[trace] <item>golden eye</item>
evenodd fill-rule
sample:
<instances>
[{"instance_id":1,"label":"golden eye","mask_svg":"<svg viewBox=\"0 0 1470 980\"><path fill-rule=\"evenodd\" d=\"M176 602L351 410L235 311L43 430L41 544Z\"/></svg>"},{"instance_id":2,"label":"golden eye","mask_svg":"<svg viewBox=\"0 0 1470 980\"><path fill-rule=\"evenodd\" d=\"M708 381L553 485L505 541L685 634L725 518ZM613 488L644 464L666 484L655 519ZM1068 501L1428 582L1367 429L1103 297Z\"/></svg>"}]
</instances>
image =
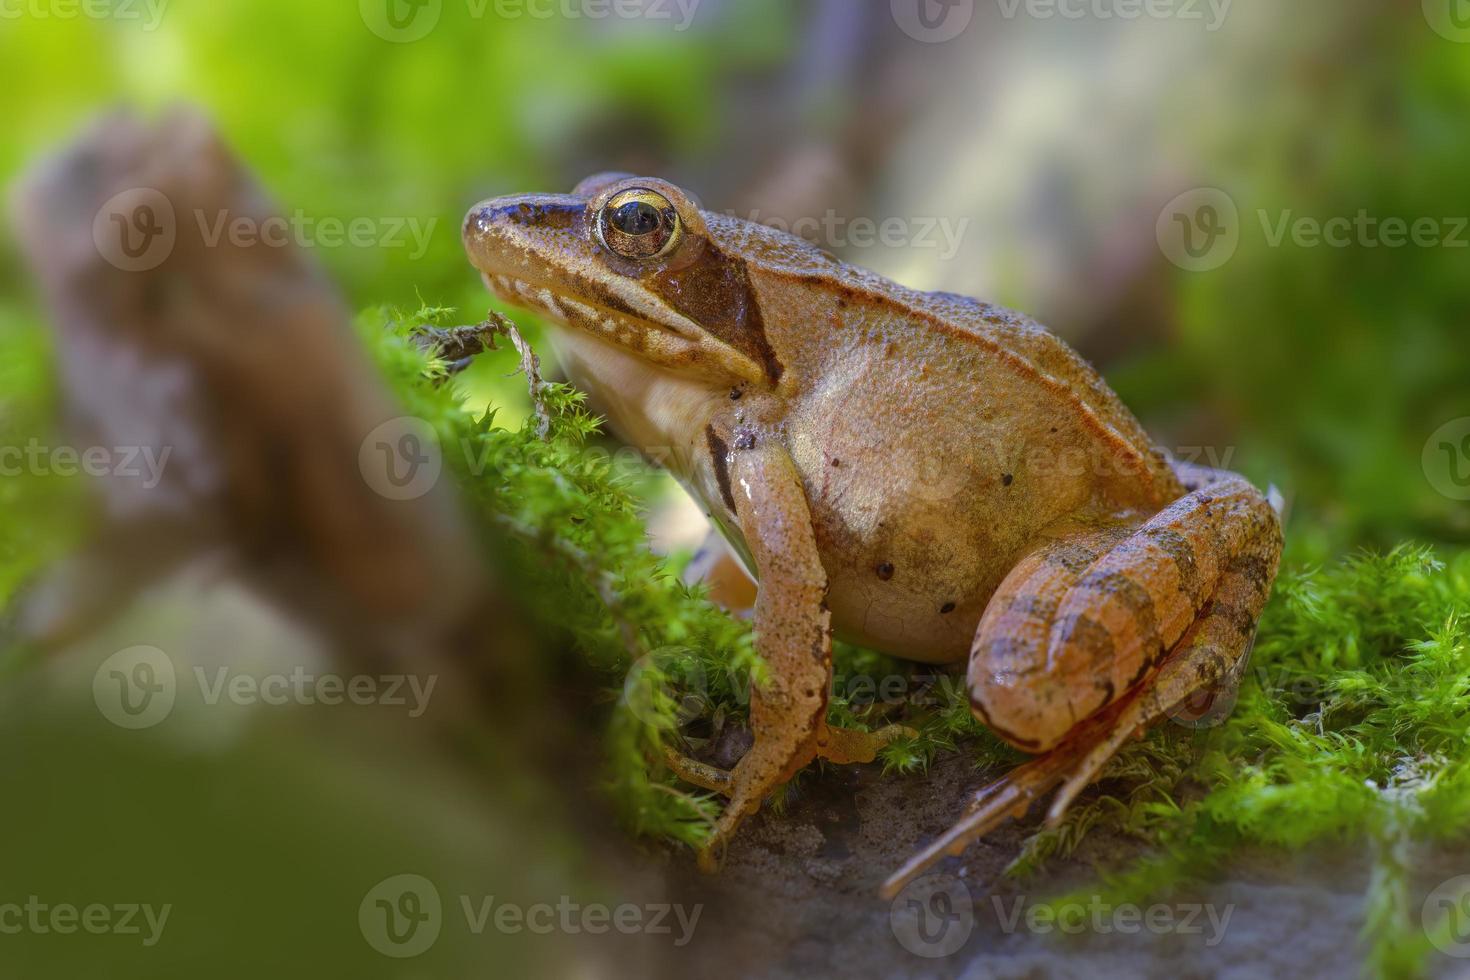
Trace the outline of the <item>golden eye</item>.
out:
<instances>
[{"instance_id":1,"label":"golden eye","mask_svg":"<svg viewBox=\"0 0 1470 980\"><path fill-rule=\"evenodd\" d=\"M596 224L598 235L603 245L615 253L628 258L641 259L651 258L666 254L676 246L682 233L677 211L665 197L651 190L636 188L615 194L599 212Z\"/></svg>"}]
</instances>

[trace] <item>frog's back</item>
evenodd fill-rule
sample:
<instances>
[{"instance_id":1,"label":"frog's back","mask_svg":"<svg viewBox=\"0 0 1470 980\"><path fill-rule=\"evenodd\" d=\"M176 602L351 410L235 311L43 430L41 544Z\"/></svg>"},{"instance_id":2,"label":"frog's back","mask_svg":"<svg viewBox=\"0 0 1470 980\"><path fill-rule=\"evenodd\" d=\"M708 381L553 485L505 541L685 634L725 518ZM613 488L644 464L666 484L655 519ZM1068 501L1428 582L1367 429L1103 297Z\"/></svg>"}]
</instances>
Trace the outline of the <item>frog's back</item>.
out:
<instances>
[{"instance_id":1,"label":"frog's back","mask_svg":"<svg viewBox=\"0 0 1470 980\"><path fill-rule=\"evenodd\" d=\"M1167 460L1133 414L1091 365L1051 331L1027 316L1011 310L952 293L925 293L894 287L906 294L905 303L935 319L926 321L932 329L940 329L985 350L987 355L1002 359L1019 380L1049 391L1073 407L1069 414L1083 424L1117 460L1120 472L1131 472L1138 479L1145 503L1163 503L1183 493Z\"/></svg>"},{"instance_id":2,"label":"frog's back","mask_svg":"<svg viewBox=\"0 0 1470 980\"><path fill-rule=\"evenodd\" d=\"M1131 477L1136 486L1120 486L1125 500L1158 503L1170 500L1183 492L1168 463L1131 412L1087 361L1039 323L1017 312L955 293L915 291L860 267L849 265L797 236L732 217L706 213L712 234L724 244L737 245L754 279L787 295L770 307L791 310L810 304L813 295L831 294L839 310L809 310L808 316L821 315L837 329L831 332L812 331L808 322L765 322L778 353L785 347L792 359L809 361L808 377L824 377L836 334L867 334L861 339L904 345L910 353L930 351L944 354L928 367L947 365L960 373L951 394L963 400L964 388L995 379L993 372L1010 375L1005 390L1029 389L1034 396L1021 403L1039 407L1051 405L1079 423L1098 443L1099 450L1115 459L1114 469Z\"/></svg>"}]
</instances>

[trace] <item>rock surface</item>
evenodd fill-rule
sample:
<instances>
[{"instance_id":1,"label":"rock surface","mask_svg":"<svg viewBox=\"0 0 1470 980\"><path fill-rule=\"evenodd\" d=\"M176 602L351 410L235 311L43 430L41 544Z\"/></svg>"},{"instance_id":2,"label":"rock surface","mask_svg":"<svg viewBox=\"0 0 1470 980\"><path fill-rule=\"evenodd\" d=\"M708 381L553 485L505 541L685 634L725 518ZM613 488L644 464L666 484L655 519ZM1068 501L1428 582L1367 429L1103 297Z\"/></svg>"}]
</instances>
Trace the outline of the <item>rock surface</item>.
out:
<instances>
[{"instance_id":1,"label":"rock surface","mask_svg":"<svg viewBox=\"0 0 1470 980\"><path fill-rule=\"evenodd\" d=\"M1139 907L1078 904L1053 923L1036 904L1096 880L1093 863L1114 864L1140 851L1136 841L1095 829L1072 858L1050 860L1041 876L1021 881L1003 877L1003 871L1039 818L1034 814L1004 827L913 885L891 905L876 895L881 881L914 850L948 826L986 777L960 755L938 760L928 774L882 778L876 766L834 768L806 778L784 814L759 814L732 846L722 875L708 879L680 870L674 891L680 900L707 903L696 937L676 958L680 976L805 978L814 976L988 978L1147 977L1352 977L1364 974L1361 930L1371 862L1366 847L1343 847L1308 855L1254 854L1241 857L1227 879ZM1437 956L1427 967L1438 977L1470 976L1470 961ZM1464 859L1424 871L1423 894L1444 878L1465 872Z\"/></svg>"}]
</instances>

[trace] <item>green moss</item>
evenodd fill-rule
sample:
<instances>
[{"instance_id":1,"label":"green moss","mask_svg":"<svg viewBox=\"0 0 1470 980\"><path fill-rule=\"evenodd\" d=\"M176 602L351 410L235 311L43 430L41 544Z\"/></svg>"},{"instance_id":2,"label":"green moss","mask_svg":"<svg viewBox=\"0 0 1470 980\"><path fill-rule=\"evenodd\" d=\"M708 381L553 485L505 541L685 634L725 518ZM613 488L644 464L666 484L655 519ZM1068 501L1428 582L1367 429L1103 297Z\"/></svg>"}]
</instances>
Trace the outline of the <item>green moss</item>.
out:
<instances>
[{"instance_id":1,"label":"green moss","mask_svg":"<svg viewBox=\"0 0 1470 980\"><path fill-rule=\"evenodd\" d=\"M1428 934L1454 923L1422 923L1411 901L1411 849L1464 836L1470 815L1470 552L1439 557L1427 546L1403 545L1385 554L1362 554L1326 567L1287 567L1263 618L1256 649L1233 714L1217 727L1200 731L1165 724L1125 749L1059 827L1034 833L1009 870L1028 875L1075 848L1092 827L1106 826L1148 843L1147 857L1103 872L1106 887L1119 901L1142 900L1216 873L1242 846L1299 849L1322 841L1365 840L1373 844L1374 868L1365 927L1371 971L1383 976L1414 975L1432 948ZM543 384L537 393L548 425L529 412L515 429L498 427L494 411L471 410L464 390L446 380L446 365L420 351L413 337L418 326L448 322L454 310L426 307L408 316L377 310L360 317L359 330L406 410L433 425L489 547L534 613L560 631L605 683L606 789L634 833L696 846L704 840L720 803L676 781L663 762L666 750L688 752L725 725L745 722L750 684L763 674L748 624L721 611L648 547L643 512L648 474L603 450L580 393L560 384ZM838 643L830 721L864 729L901 721L919 732L883 751L886 771L922 770L941 751L964 751L990 772L1019 760L971 717L962 679ZM29 522L27 507L55 492L12 481L0 581L4 592L44 563L69 539L66 521ZM44 346L35 332L16 331L8 339L9 432L35 431L49 404ZM897 679L897 686L857 686L851 678Z\"/></svg>"},{"instance_id":2,"label":"green moss","mask_svg":"<svg viewBox=\"0 0 1470 980\"><path fill-rule=\"evenodd\" d=\"M1364 553L1326 567L1287 567L1262 620L1256 647L1234 711L1217 727L1200 730L1165 724L1124 750L1060 826L1033 834L1009 870L1018 875L1034 872L1053 856L1070 853L1094 826L1105 825L1151 844L1140 861L1104 871L1105 884L1119 900L1142 900L1215 873L1241 847L1296 849L1333 840L1371 840L1375 864L1366 923L1370 970L1383 975L1413 975L1431 946L1419 918L1410 901L1408 848L1464 835L1470 813L1470 552L1442 559L1428 546L1403 545L1385 554ZM416 317L365 320L366 333L410 410L434 423L444 441L471 447L459 457L484 461L463 483L487 526L502 533L531 603L564 629L584 657L608 678L608 787L634 832L698 845L719 804L680 785L662 764L665 749L687 751L690 718L718 724L745 718L750 678L761 671L747 624L721 613L698 589L687 588L647 546L635 483L590 442L596 427L576 391L550 384L542 396L552 421L546 439L537 434L534 416L513 432L461 409L452 387L437 384L443 367L422 357L408 340L409 323L444 320L449 310L422 310ZM874 653L838 643L830 721L862 729L901 720L919 734L888 746L882 758L888 771L922 770L939 751L963 750L989 768L1018 759L971 717L961 677L933 675ZM843 682L853 677L901 679L899 699Z\"/></svg>"}]
</instances>

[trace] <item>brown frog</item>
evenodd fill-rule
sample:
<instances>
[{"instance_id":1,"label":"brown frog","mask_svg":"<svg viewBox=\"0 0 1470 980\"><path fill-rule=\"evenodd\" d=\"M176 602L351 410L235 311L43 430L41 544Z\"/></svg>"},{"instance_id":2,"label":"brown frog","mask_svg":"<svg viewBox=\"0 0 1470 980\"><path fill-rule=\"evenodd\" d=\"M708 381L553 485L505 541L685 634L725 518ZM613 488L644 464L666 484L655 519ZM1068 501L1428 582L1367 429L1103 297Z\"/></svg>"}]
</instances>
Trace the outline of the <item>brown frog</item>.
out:
<instances>
[{"instance_id":1,"label":"brown frog","mask_svg":"<svg viewBox=\"0 0 1470 980\"><path fill-rule=\"evenodd\" d=\"M1278 567L1282 541L1279 517L1266 497L1240 476L1176 463L1160 450L1094 370L1060 340L1023 315L960 296L917 292L841 262L805 240L704 209L666 180L605 173L585 180L569 195L526 195L489 199L470 210L462 229L467 253L493 294L550 319L559 355L573 381L597 397L614 432L632 445L669 451L670 466L758 582L753 629L771 679L751 696L753 745L730 772L673 758L678 776L730 797L700 863L714 869L725 844L768 793L814 759L867 762L898 729L862 734L826 724L832 634L912 661L967 662L973 712L1001 738L1038 757L980 792L965 818L888 881L889 895L943 853L954 853L1059 784L1049 815L1055 821L1131 735L1162 716L1209 695L1241 670Z\"/></svg>"}]
</instances>

